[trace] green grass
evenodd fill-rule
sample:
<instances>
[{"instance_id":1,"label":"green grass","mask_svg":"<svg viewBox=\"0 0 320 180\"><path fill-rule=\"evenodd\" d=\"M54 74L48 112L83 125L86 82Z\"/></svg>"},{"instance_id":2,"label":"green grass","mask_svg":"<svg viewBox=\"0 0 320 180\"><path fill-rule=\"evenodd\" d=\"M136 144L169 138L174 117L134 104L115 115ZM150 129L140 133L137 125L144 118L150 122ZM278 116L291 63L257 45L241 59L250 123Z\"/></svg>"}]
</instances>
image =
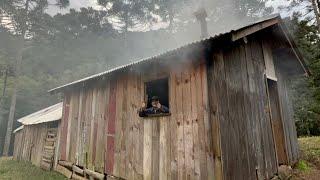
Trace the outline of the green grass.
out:
<instances>
[{"instance_id":1,"label":"green grass","mask_svg":"<svg viewBox=\"0 0 320 180\"><path fill-rule=\"evenodd\" d=\"M303 137L298 139L300 150L300 160L294 167L294 175L292 179L293 180L318 180L320 176L320 137Z\"/></svg>"},{"instance_id":2,"label":"green grass","mask_svg":"<svg viewBox=\"0 0 320 180\"><path fill-rule=\"evenodd\" d=\"M302 137L304 138L299 138L299 144L301 152L301 159L305 160L314 164L318 167L320 167L320 137Z\"/></svg>"},{"instance_id":3,"label":"green grass","mask_svg":"<svg viewBox=\"0 0 320 180\"><path fill-rule=\"evenodd\" d=\"M0 180L60 180L67 179L64 176L52 171L49 172L35 166L28 162L19 162L15 161L10 158L0 158Z\"/></svg>"},{"instance_id":4,"label":"green grass","mask_svg":"<svg viewBox=\"0 0 320 180\"><path fill-rule=\"evenodd\" d=\"M307 162L303 160L301 160L297 163L296 167L297 169L303 172L311 170L310 169L310 168Z\"/></svg>"}]
</instances>

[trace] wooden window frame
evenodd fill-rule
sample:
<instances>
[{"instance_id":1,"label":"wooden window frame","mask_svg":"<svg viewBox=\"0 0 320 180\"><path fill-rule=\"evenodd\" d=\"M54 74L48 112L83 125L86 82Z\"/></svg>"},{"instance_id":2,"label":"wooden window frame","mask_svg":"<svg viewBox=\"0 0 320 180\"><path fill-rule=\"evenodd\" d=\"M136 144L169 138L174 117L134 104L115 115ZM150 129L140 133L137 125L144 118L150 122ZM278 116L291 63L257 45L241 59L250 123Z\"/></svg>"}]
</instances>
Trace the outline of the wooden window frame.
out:
<instances>
[{"instance_id":1,"label":"wooden window frame","mask_svg":"<svg viewBox=\"0 0 320 180\"><path fill-rule=\"evenodd\" d=\"M140 118L149 118L164 117L171 116L170 105L170 100L171 96L170 91L170 85L171 77L167 74L160 74L162 75L157 74L147 76L146 74L144 79L143 77L144 91L144 98L143 98L145 103L147 104L148 103L147 88L146 84L152 81L160 80L163 79L167 79L168 87L168 105L169 105L168 107L170 112L168 113L153 114L145 116Z\"/></svg>"}]
</instances>

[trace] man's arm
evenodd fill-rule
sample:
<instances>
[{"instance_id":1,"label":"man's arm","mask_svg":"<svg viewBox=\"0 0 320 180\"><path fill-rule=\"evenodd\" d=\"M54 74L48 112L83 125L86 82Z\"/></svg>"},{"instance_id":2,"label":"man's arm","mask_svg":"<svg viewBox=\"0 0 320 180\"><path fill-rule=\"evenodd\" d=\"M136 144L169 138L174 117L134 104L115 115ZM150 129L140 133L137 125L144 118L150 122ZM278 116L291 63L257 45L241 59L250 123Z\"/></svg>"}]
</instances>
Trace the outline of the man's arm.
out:
<instances>
[{"instance_id":1,"label":"man's arm","mask_svg":"<svg viewBox=\"0 0 320 180\"><path fill-rule=\"evenodd\" d=\"M162 104L160 109L162 113L169 113L170 112L168 107L167 107L163 105Z\"/></svg>"}]
</instances>

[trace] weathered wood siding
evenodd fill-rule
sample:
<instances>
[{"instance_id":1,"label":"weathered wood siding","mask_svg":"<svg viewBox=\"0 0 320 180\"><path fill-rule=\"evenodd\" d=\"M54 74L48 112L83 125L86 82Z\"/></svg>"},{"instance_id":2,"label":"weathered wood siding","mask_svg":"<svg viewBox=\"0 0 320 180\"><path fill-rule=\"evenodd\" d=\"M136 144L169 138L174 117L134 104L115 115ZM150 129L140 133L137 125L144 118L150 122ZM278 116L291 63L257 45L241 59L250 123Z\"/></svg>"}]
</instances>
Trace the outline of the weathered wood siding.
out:
<instances>
[{"instance_id":1,"label":"weathered wood siding","mask_svg":"<svg viewBox=\"0 0 320 180\"><path fill-rule=\"evenodd\" d=\"M276 71L278 82L278 88L280 104L282 119L282 125L284 129L285 141L286 150L288 161L289 164L293 164L297 162L299 157L299 150L297 134L294 118L293 106L291 100L289 93L290 91L290 78L286 73L286 71L282 69L281 64L280 66L279 61L283 61L284 60L276 56L274 57L275 61ZM293 61L295 60L293 59L289 59Z\"/></svg>"},{"instance_id":2,"label":"weathered wood siding","mask_svg":"<svg viewBox=\"0 0 320 180\"><path fill-rule=\"evenodd\" d=\"M14 159L22 161L29 161L33 164L39 167L42 159L42 156L44 152L44 145L47 135L48 127L49 129L48 124L45 123L34 125L26 125L22 130L18 131L15 135L14 149L14 153L13 155Z\"/></svg>"},{"instance_id":3,"label":"weathered wood siding","mask_svg":"<svg viewBox=\"0 0 320 180\"><path fill-rule=\"evenodd\" d=\"M180 65L180 69L168 70L164 73L169 79L169 96L171 116L143 118L138 116L137 111L145 97L144 81L150 80L150 76L157 76L151 72L145 73L134 71L128 71L100 81L65 94L64 109L61 132L60 159L69 161L93 170L126 179L199 179L214 179L214 168L211 129L209 118L208 109L206 66L203 60L198 60L198 64Z\"/></svg>"},{"instance_id":4,"label":"weathered wood siding","mask_svg":"<svg viewBox=\"0 0 320 180\"><path fill-rule=\"evenodd\" d=\"M23 129L19 131L14 134L14 144L13 159L18 160L21 158L22 151L24 146L24 145L23 141L24 143Z\"/></svg>"},{"instance_id":5,"label":"weathered wood siding","mask_svg":"<svg viewBox=\"0 0 320 180\"><path fill-rule=\"evenodd\" d=\"M299 149L296 128L294 119L294 115L293 108L290 95L290 82L292 79L302 75L306 73L300 63L295 53L289 43L287 37L280 33L275 30L274 29L274 33L267 37L263 36L264 41L272 50L272 57L274 62L276 78L277 78L277 88L279 96L280 107L282 124L283 131L284 137L284 144L286 152L286 156L287 164L291 165L297 162L299 157ZM281 158L279 158L279 163L281 163ZM282 125L277 125L279 127Z\"/></svg>"},{"instance_id":6,"label":"weathered wood siding","mask_svg":"<svg viewBox=\"0 0 320 180\"><path fill-rule=\"evenodd\" d=\"M283 137L290 163L297 159L297 149L294 123L292 117L292 111L287 92L287 81L272 58L272 47L265 43L258 34L247 38L247 43L241 40L227 44L217 51L215 44L205 50L200 47L195 48L192 56L179 52L179 60L175 60L173 54L161 63L152 62L147 65L138 65L99 79L95 79L66 90L64 101L64 109L60 135L60 159L73 162L77 165L92 170L125 179L222 179L267 179L272 177L277 173L278 162L272 120L271 96L268 91L267 76L278 81L279 101L284 131ZM137 115L137 110L145 98L145 82L153 79L169 77L169 101L171 116L142 118Z\"/></svg>"},{"instance_id":7,"label":"weathered wood siding","mask_svg":"<svg viewBox=\"0 0 320 180\"><path fill-rule=\"evenodd\" d=\"M242 41L238 41L222 50L214 52L212 59L208 66L209 98L211 112L210 117L212 120L214 137L222 137L214 141L215 147L221 146L221 151L215 152L215 157L221 158L224 179L263 179L272 177L277 171L277 164L271 125L270 120L269 108L266 83L264 57L262 43L255 38L248 38L247 44Z\"/></svg>"}]
</instances>

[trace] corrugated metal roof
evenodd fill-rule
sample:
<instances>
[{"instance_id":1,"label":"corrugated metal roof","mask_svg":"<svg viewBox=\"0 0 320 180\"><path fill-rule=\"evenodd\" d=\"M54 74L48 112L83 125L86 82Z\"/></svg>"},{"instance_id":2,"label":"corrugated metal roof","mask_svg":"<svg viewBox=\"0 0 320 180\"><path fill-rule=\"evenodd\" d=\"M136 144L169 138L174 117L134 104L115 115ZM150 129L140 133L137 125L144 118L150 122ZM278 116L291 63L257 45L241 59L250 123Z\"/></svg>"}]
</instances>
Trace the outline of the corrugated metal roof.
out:
<instances>
[{"instance_id":1,"label":"corrugated metal roof","mask_svg":"<svg viewBox=\"0 0 320 180\"><path fill-rule=\"evenodd\" d=\"M59 103L41 110L26 116L17 120L24 125L31 125L43 123L55 121L59 120L62 118L62 114L63 104L62 102Z\"/></svg>"},{"instance_id":2,"label":"corrugated metal roof","mask_svg":"<svg viewBox=\"0 0 320 180\"><path fill-rule=\"evenodd\" d=\"M211 40L215 39L221 36L226 35L233 32L258 24L262 22L274 19L281 18L279 14L273 14L275 15L266 16L268 17L258 19L258 20L239 27L237 27L227 30L227 31L212 35L210 37L196 41L190 43L180 47L165 52L154 56L129 63L100 73L81 79L61 86L55 88L48 91L49 92L54 92L59 91L67 87L75 85L85 81L97 78L111 73L114 72L125 69L125 68L129 67L149 61L153 60L157 58L165 56L185 48Z\"/></svg>"},{"instance_id":3,"label":"corrugated metal roof","mask_svg":"<svg viewBox=\"0 0 320 180\"><path fill-rule=\"evenodd\" d=\"M24 125L21 125L21 126L14 130L13 133L15 133L23 129L24 127Z\"/></svg>"}]
</instances>

